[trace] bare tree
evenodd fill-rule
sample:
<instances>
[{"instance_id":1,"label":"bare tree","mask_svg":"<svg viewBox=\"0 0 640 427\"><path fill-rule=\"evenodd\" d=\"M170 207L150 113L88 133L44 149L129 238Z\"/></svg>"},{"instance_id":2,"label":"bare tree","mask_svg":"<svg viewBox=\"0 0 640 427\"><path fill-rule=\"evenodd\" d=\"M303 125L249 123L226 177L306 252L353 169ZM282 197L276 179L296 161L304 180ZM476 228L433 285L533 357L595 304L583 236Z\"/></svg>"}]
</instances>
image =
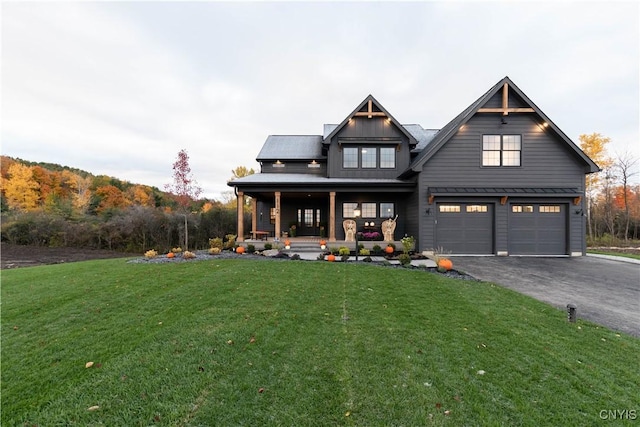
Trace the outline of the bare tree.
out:
<instances>
[{"instance_id":1,"label":"bare tree","mask_svg":"<svg viewBox=\"0 0 640 427\"><path fill-rule=\"evenodd\" d=\"M628 151L624 152L616 155L616 161L615 166L619 173L619 178L622 185L625 221L624 240L628 241L630 221L629 202L628 198L629 190L629 182L632 177L638 174L638 171L634 169L639 159Z\"/></svg>"},{"instance_id":2,"label":"bare tree","mask_svg":"<svg viewBox=\"0 0 640 427\"><path fill-rule=\"evenodd\" d=\"M188 222L189 208L192 202L198 198L203 190L198 186L197 182L192 176L189 164L189 156L184 148L179 153L176 161L173 165L173 183L165 185L165 189L173 194L181 208L184 219L185 238L184 239L184 249L188 250Z\"/></svg>"}]
</instances>

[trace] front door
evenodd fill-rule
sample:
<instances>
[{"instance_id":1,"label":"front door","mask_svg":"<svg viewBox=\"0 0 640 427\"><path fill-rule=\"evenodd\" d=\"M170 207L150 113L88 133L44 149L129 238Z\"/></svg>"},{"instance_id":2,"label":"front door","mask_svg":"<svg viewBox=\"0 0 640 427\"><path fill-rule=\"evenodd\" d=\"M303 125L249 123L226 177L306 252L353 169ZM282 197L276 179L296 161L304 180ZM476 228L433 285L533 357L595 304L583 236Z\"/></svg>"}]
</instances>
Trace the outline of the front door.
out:
<instances>
[{"instance_id":1,"label":"front door","mask_svg":"<svg viewBox=\"0 0 640 427\"><path fill-rule=\"evenodd\" d=\"M297 236L320 236L320 227L323 221L323 212L321 208L308 206L306 207L299 207L297 210Z\"/></svg>"}]
</instances>

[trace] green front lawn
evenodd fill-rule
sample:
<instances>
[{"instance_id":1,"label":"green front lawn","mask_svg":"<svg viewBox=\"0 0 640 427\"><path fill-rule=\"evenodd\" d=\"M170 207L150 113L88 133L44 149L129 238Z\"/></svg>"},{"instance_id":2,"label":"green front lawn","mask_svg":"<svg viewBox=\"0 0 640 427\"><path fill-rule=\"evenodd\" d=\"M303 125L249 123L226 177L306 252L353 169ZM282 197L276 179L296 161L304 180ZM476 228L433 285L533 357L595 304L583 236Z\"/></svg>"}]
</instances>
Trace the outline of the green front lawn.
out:
<instances>
[{"instance_id":1,"label":"green front lawn","mask_svg":"<svg viewBox=\"0 0 640 427\"><path fill-rule=\"evenodd\" d=\"M423 271L358 264L301 261L220 260L164 264L133 264L120 260L105 260L2 271L2 426L96 425L123 426L284 425L288 426L463 425L594 425L601 422L601 410L638 410L640 340L586 322L568 323L565 312L492 284L449 279Z\"/></svg>"}]
</instances>

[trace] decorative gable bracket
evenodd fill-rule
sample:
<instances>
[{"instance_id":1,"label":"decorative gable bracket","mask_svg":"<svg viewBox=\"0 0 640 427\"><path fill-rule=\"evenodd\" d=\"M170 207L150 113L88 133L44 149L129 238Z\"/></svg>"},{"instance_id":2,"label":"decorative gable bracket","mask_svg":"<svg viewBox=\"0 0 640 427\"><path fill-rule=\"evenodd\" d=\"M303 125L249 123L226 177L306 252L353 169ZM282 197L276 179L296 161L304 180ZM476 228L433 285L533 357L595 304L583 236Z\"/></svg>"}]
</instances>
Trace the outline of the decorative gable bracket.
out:
<instances>
[{"instance_id":1,"label":"decorative gable bracket","mask_svg":"<svg viewBox=\"0 0 640 427\"><path fill-rule=\"evenodd\" d=\"M482 108L478 109L478 113L502 113L502 115L506 116L510 113L528 113L535 112L534 108L527 107L509 108L509 86L507 82L503 83L502 100L502 108Z\"/></svg>"}]
</instances>

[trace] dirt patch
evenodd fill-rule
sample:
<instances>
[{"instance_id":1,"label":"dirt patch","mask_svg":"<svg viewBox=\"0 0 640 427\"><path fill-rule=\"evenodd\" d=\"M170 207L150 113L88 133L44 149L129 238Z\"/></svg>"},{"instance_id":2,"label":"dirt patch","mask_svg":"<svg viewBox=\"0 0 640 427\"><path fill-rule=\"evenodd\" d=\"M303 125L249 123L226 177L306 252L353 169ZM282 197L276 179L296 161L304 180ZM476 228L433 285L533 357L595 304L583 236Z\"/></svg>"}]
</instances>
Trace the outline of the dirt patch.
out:
<instances>
[{"instance_id":1,"label":"dirt patch","mask_svg":"<svg viewBox=\"0 0 640 427\"><path fill-rule=\"evenodd\" d=\"M4 243L0 243L0 269L5 269L72 262L99 259L118 258L129 257L133 255L114 251L79 248L56 248L32 246L15 245Z\"/></svg>"}]
</instances>

